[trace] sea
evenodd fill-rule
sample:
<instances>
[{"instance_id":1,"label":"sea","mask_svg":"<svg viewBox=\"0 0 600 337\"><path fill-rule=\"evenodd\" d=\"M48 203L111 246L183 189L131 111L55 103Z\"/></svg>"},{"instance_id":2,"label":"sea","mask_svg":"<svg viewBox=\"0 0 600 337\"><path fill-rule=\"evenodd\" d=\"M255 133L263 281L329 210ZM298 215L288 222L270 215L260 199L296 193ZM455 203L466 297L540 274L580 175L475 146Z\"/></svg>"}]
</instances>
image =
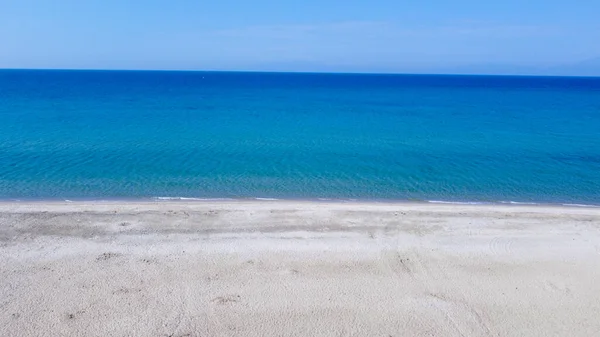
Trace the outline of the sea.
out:
<instances>
[{"instance_id":1,"label":"sea","mask_svg":"<svg viewBox=\"0 0 600 337\"><path fill-rule=\"evenodd\" d=\"M264 199L416 201L471 203L532 203L600 205L600 78L296 73L131 71L0 70L0 200L240 199Z\"/></svg>"}]
</instances>

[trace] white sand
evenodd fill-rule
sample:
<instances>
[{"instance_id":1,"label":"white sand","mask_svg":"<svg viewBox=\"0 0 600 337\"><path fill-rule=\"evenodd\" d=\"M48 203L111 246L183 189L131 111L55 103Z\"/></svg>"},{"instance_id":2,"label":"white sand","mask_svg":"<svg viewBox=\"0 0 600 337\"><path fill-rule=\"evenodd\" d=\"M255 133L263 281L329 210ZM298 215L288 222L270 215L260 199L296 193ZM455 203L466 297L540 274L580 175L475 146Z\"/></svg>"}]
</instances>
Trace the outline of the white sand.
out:
<instances>
[{"instance_id":1,"label":"white sand","mask_svg":"<svg viewBox=\"0 0 600 337\"><path fill-rule=\"evenodd\" d=\"M65 203L0 203L0 336L472 336L600 336L600 208L351 203L261 202Z\"/></svg>"}]
</instances>

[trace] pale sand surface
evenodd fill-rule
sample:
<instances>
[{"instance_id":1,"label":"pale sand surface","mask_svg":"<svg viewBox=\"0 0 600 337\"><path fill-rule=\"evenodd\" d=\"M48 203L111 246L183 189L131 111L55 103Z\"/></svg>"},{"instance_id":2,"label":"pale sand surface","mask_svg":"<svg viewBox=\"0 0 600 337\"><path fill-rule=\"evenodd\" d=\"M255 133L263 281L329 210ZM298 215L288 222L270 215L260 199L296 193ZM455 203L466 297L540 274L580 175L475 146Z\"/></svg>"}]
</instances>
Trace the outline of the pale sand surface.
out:
<instances>
[{"instance_id":1,"label":"pale sand surface","mask_svg":"<svg viewBox=\"0 0 600 337\"><path fill-rule=\"evenodd\" d=\"M259 202L58 203L0 203L0 336L430 336L600 336L600 208L564 207L482 206L371 203Z\"/></svg>"}]
</instances>

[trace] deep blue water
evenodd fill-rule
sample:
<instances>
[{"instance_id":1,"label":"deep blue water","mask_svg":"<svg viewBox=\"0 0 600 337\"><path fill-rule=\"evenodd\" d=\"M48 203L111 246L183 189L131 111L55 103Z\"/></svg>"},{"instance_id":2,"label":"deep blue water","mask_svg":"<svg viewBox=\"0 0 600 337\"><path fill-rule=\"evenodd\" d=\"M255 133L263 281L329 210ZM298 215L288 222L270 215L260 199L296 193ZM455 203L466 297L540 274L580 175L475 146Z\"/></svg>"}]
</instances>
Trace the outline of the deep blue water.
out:
<instances>
[{"instance_id":1,"label":"deep blue water","mask_svg":"<svg viewBox=\"0 0 600 337\"><path fill-rule=\"evenodd\" d=\"M472 201L507 201L600 204L600 78L306 74L186 72L64 71L0 70L0 198L77 198L214 197L331 198Z\"/></svg>"}]
</instances>

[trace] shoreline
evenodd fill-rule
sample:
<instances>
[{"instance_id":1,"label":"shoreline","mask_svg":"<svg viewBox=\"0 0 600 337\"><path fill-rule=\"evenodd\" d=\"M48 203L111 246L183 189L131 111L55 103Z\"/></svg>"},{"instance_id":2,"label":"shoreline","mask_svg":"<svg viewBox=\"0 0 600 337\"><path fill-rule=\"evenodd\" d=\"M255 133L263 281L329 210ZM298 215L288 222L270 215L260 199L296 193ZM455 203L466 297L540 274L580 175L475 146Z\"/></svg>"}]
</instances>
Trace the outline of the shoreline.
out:
<instances>
[{"instance_id":1,"label":"shoreline","mask_svg":"<svg viewBox=\"0 0 600 337\"><path fill-rule=\"evenodd\" d=\"M335 204L411 205L438 205L461 206L512 206L535 207L555 207L578 208L600 208L600 204L588 203L552 202L532 202L510 201L457 201L435 200L414 200L392 199L347 199L325 198L309 198L305 199L301 198L264 198L260 197L246 198L207 198L185 197L145 197L141 198L39 198L8 198L4 199L0 198L0 205L5 204L87 204L149 204L172 203L187 203L191 204L196 203L200 204L205 203L264 203Z\"/></svg>"}]
</instances>

